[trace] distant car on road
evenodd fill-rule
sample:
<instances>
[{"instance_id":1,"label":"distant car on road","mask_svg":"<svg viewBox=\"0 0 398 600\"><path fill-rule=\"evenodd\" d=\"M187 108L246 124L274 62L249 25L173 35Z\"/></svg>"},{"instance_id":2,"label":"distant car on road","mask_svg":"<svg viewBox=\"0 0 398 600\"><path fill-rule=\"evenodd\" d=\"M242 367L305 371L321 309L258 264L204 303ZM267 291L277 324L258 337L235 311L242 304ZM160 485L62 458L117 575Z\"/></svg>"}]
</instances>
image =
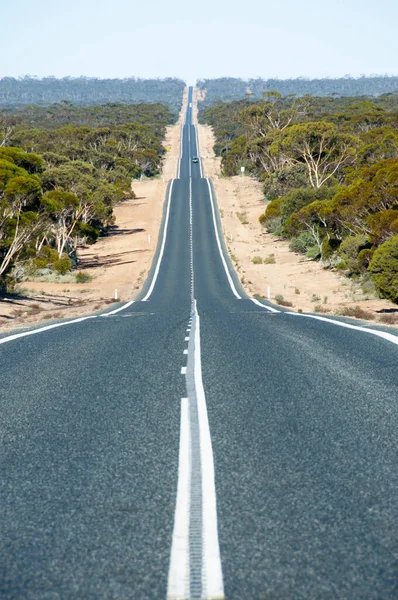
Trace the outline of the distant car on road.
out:
<instances>
[{"instance_id":1,"label":"distant car on road","mask_svg":"<svg viewBox=\"0 0 398 600\"><path fill-rule=\"evenodd\" d=\"M197 163L199 162L199 158L197 157L193 157L192 160L193 163Z\"/></svg>"}]
</instances>

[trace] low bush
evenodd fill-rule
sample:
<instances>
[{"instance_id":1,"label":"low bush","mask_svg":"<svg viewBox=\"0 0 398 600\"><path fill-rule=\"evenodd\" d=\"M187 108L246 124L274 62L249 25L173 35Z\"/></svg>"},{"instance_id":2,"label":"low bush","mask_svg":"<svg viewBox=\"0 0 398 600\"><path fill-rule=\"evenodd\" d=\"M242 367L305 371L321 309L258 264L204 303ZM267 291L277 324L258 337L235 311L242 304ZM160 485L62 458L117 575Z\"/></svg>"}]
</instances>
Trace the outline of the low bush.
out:
<instances>
[{"instance_id":1,"label":"low bush","mask_svg":"<svg viewBox=\"0 0 398 600\"><path fill-rule=\"evenodd\" d=\"M266 219L270 219L276 217L280 217L281 215L281 200L280 198L269 202L265 211L265 215Z\"/></svg>"},{"instance_id":2,"label":"low bush","mask_svg":"<svg viewBox=\"0 0 398 600\"><path fill-rule=\"evenodd\" d=\"M321 313L330 313L331 311L331 309L321 305L315 305L314 310L314 312Z\"/></svg>"},{"instance_id":3,"label":"low bush","mask_svg":"<svg viewBox=\"0 0 398 600\"><path fill-rule=\"evenodd\" d=\"M275 264L276 260L275 261L275 256L272 252L272 254L270 254L263 260L264 264Z\"/></svg>"},{"instance_id":4,"label":"low bush","mask_svg":"<svg viewBox=\"0 0 398 600\"><path fill-rule=\"evenodd\" d=\"M302 232L302 233L295 237L291 238L289 245L289 250L297 253L306 254L308 249L314 246L314 239L311 234L306 232Z\"/></svg>"},{"instance_id":5,"label":"low bush","mask_svg":"<svg viewBox=\"0 0 398 600\"><path fill-rule=\"evenodd\" d=\"M262 213L259 217L259 223L263 226L265 226L266 218L266 217L265 213Z\"/></svg>"},{"instance_id":6,"label":"low bush","mask_svg":"<svg viewBox=\"0 0 398 600\"><path fill-rule=\"evenodd\" d=\"M337 314L341 316L353 317L364 320L375 320L375 315L368 311L363 310L359 305L355 307L344 307L339 310Z\"/></svg>"},{"instance_id":7,"label":"low bush","mask_svg":"<svg viewBox=\"0 0 398 600\"><path fill-rule=\"evenodd\" d=\"M320 258L321 257L321 253L319 247L317 246L312 246L307 250L306 254L307 258L311 260L316 260Z\"/></svg>"},{"instance_id":8,"label":"low bush","mask_svg":"<svg viewBox=\"0 0 398 600\"><path fill-rule=\"evenodd\" d=\"M254 256L253 258L252 256L251 262L254 264L263 264L263 260L262 257L258 256Z\"/></svg>"},{"instance_id":9,"label":"low bush","mask_svg":"<svg viewBox=\"0 0 398 600\"><path fill-rule=\"evenodd\" d=\"M68 255L64 254L59 258L57 250L48 246L43 246L38 256L32 260L31 264L33 271L43 269L50 269L55 272L59 274L63 275L70 271L72 267L72 262Z\"/></svg>"},{"instance_id":10,"label":"low bush","mask_svg":"<svg viewBox=\"0 0 398 600\"><path fill-rule=\"evenodd\" d=\"M279 236L283 235L283 229L281 219L281 217L276 217L268 218L266 217L263 224L268 232L275 235Z\"/></svg>"},{"instance_id":11,"label":"low bush","mask_svg":"<svg viewBox=\"0 0 398 600\"><path fill-rule=\"evenodd\" d=\"M376 289L381 296L387 298L398 304L398 236L394 236L377 248L370 263L369 267Z\"/></svg>"},{"instance_id":12,"label":"low bush","mask_svg":"<svg viewBox=\"0 0 398 600\"><path fill-rule=\"evenodd\" d=\"M322 244L321 251L321 258L324 266L334 266L334 265L338 259L337 255L337 251L339 247L341 242L339 240L332 238L325 238Z\"/></svg>"},{"instance_id":13,"label":"low bush","mask_svg":"<svg viewBox=\"0 0 398 600\"><path fill-rule=\"evenodd\" d=\"M393 314L389 313L384 313L379 316L378 321L384 324L394 325L398 325L398 315L397 313Z\"/></svg>"},{"instance_id":14,"label":"low bush","mask_svg":"<svg viewBox=\"0 0 398 600\"><path fill-rule=\"evenodd\" d=\"M236 212L236 215L240 222L245 225L249 223L246 212Z\"/></svg>"},{"instance_id":15,"label":"low bush","mask_svg":"<svg viewBox=\"0 0 398 600\"><path fill-rule=\"evenodd\" d=\"M364 270L363 265L365 260L365 256L362 254L361 260L359 260L359 255L364 250L370 250L369 245L368 236L364 234L359 234L354 236L352 235L345 237L339 247L339 256L344 262L348 270L352 273L359 273Z\"/></svg>"},{"instance_id":16,"label":"low bush","mask_svg":"<svg viewBox=\"0 0 398 600\"><path fill-rule=\"evenodd\" d=\"M292 302L285 300L283 296L281 295L276 295L275 297L275 301L278 303L276 304L287 307L292 307L294 306Z\"/></svg>"},{"instance_id":17,"label":"low bush","mask_svg":"<svg viewBox=\"0 0 398 600\"><path fill-rule=\"evenodd\" d=\"M92 280L92 276L88 274L81 272L79 272L75 275L76 283L86 283L91 281Z\"/></svg>"}]
</instances>

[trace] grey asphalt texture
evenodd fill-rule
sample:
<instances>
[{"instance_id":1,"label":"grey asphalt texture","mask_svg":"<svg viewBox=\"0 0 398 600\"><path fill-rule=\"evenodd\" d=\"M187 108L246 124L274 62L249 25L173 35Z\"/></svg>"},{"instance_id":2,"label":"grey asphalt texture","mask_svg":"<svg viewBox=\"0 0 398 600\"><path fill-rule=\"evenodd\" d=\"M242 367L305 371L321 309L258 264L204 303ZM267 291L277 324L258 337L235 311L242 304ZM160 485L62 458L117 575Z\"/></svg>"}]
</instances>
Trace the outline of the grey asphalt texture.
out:
<instances>
[{"instance_id":1,"label":"grey asphalt texture","mask_svg":"<svg viewBox=\"0 0 398 600\"><path fill-rule=\"evenodd\" d=\"M264 311L246 297L235 274L234 279L242 300L236 300L228 284L215 239L207 182L200 178L200 166L189 162L198 153L188 108L180 179L174 182L165 250L154 292L147 302L139 301L112 317L99 317L0 345L1 468L0 597L6 599L165 599L177 484L180 413L180 398L186 395L185 381L179 370L186 363L184 338L190 311L189 170L191 166L193 199L193 256L197 305L201 321L202 366L215 464L219 535L226 597L231 599L397 599L397 450L398 346L368 334L309 319ZM139 298L144 298L151 275ZM192 130L189 148L187 130Z\"/></svg>"}]
</instances>

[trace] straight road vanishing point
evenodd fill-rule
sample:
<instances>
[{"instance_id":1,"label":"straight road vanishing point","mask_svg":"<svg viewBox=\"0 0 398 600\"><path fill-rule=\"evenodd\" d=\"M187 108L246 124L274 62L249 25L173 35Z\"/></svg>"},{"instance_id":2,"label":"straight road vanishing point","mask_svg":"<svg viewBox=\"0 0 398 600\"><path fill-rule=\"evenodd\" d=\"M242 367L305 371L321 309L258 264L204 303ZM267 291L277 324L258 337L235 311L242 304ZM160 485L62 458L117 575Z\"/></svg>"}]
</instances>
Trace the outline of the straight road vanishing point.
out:
<instances>
[{"instance_id":1,"label":"straight road vanishing point","mask_svg":"<svg viewBox=\"0 0 398 600\"><path fill-rule=\"evenodd\" d=\"M387 332L323 317L290 313L247 297L226 253L213 187L199 163L191 160L200 155L192 114L192 92L190 88L177 175L168 188L158 248L150 274L138 299L106 313L55 324L0 338L2 504L1 527L1 598L30 600L75 599L282 599L384 599L397 597L396 543L397 387L398 337Z\"/></svg>"}]
</instances>

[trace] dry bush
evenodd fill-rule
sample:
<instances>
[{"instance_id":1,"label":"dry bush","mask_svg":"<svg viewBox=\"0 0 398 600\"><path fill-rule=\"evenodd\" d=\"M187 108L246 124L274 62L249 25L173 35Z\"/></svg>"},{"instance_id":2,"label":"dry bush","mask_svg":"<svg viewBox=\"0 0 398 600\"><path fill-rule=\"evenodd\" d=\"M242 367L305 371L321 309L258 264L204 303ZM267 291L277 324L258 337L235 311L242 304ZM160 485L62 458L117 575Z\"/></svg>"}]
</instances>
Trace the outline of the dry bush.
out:
<instances>
[{"instance_id":1,"label":"dry bush","mask_svg":"<svg viewBox=\"0 0 398 600\"><path fill-rule=\"evenodd\" d=\"M262 257L258 256L253 256L251 260L252 263L255 264L263 264L263 260Z\"/></svg>"},{"instance_id":2,"label":"dry bush","mask_svg":"<svg viewBox=\"0 0 398 600\"><path fill-rule=\"evenodd\" d=\"M32 304L30 307L29 317L30 316L36 315L38 314L43 310L41 306L38 304Z\"/></svg>"},{"instance_id":3,"label":"dry bush","mask_svg":"<svg viewBox=\"0 0 398 600\"><path fill-rule=\"evenodd\" d=\"M353 317L358 319L367 320L374 320L375 316L374 314L361 308L359 305L355 307L344 307L340 309L336 314L342 316Z\"/></svg>"},{"instance_id":4,"label":"dry bush","mask_svg":"<svg viewBox=\"0 0 398 600\"><path fill-rule=\"evenodd\" d=\"M272 252L272 254L270 254L263 260L264 264L275 264L276 260L275 261L275 256Z\"/></svg>"},{"instance_id":5,"label":"dry bush","mask_svg":"<svg viewBox=\"0 0 398 600\"><path fill-rule=\"evenodd\" d=\"M245 225L249 223L246 212L236 212L236 215L240 222Z\"/></svg>"},{"instance_id":6,"label":"dry bush","mask_svg":"<svg viewBox=\"0 0 398 600\"><path fill-rule=\"evenodd\" d=\"M385 314L381 314L378 318L378 321L384 324L393 325L398 325L398 313L383 313Z\"/></svg>"},{"instance_id":7,"label":"dry bush","mask_svg":"<svg viewBox=\"0 0 398 600\"><path fill-rule=\"evenodd\" d=\"M331 311L331 309L326 307L322 305L316 305L314 308L314 312L321 313L330 313Z\"/></svg>"},{"instance_id":8,"label":"dry bush","mask_svg":"<svg viewBox=\"0 0 398 600\"><path fill-rule=\"evenodd\" d=\"M283 296L282 295L278 295L274 297L277 304L283 306L288 307L292 307L294 306L292 302L285 300Z\"/></svg>"}]
</instances>

